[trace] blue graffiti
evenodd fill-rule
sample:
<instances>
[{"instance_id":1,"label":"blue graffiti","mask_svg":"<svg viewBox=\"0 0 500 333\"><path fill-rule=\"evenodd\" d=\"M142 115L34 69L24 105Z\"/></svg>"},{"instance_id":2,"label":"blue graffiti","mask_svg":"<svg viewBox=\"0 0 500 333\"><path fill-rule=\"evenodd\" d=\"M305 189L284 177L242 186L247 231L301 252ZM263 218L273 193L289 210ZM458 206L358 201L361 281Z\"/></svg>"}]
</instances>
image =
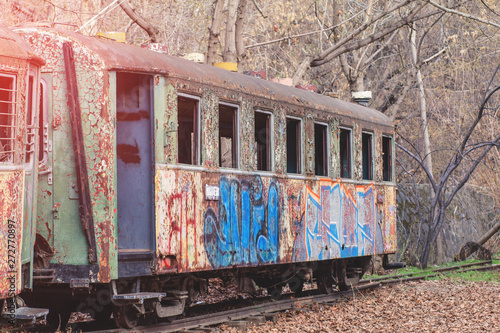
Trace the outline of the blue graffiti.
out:
<instances>
[{"instance_id":1,"label":"blue graffiti","mask_svg":"<svg viewBox=\"0 0 500 333\"><path fill-rule=\"evenodd\" d=\"M377 222L378 214L375 204L373 186L357 190L356 202L340 183L336 182L325 186L321 186L320 197L308 190L306 196L305 231L305 253L300 253L300 256L296 255L296 241L294 252L294 259L305 260L318 260L351 257L362 255L370 255L375 253L375 247L381 243L380 234L376 228L380 228Z\"/></svg>"},{"instance_id":2,"label":"blue graffiti","mask_svg":"<svg viewBox=\"0 0 500 333\"><path fill-rule=\"evenodd\" d=\"M218 214L209 206L206 211L204 217L205 230L204 235L205 248L212 267L226 267L234 265L239 265L277 262L278 256L280 196L277 184L271 179L267 192L267 201L264 197L264 190L262 180L259 176L254 176L251 181L232 179L222 176L219 185L219 191Z\"/></svg>"}]
</instances>

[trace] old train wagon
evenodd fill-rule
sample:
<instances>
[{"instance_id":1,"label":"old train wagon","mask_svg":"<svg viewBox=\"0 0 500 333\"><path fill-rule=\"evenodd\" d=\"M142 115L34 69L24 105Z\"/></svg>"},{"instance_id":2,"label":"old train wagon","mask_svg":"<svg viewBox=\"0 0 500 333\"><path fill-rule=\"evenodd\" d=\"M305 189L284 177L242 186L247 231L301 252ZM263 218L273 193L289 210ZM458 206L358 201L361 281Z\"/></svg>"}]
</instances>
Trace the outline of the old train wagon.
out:
<instances>
[{"instance_id":1,"label":"old train wagon","mask_svg":"<svg viewBox=\"0 0 500 333\"><path fill-rule=\"evenodd\" d=\"M251 279L272 290L298 276L300 284L314 276L322 289L327 290L334 284L345 285L361 277L370 255L393 253L396 249L394 164L394 127L385 115L374 110L321 95L199 64L134 46L64 31L38 28L26 28L18 31L47 62L42 71L44 110L43 126L48 127L48 144L43 152L46 157L39 177L37 244L44 256L35 269L38 283L35 294L56 290L72 304L81 308L80 292L86 298L112 288L110 298L119 326L134 326L139 315L153 312L162 317L181 313L186 302L202 287L204 278L231 274L242 279ZM105 303L104 310L95 313L109 316Z\"/></svg>"},{"instance_id":2,"label":"old train wagon","mask_svg":"<svg viewBox=\"0 0 500 333\"><path fill-rule=\"evenodd\" d=\"M21 291L32 288L33 246L35 241L34 234L34 224L36 178L38 163L37 137L44 135L38 128L38 89L40 70L43 61L33 53L27 43L19 36L4 26L0 25L0 308L1 318L11 322L20 319L32 319L45 315L48 311L20 308L17 296Z\"/></svg>"}]
</instances>

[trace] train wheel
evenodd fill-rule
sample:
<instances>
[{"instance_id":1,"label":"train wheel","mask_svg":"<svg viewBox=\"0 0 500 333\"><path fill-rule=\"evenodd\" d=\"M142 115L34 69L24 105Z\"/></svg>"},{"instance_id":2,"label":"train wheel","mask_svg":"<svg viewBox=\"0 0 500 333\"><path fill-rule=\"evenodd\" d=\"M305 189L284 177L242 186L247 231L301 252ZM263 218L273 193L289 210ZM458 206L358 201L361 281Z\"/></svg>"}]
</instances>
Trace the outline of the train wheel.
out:
<instances>
[{"instance_id":1,"label":"train wheel","mask_svg":"<svg viewBox=\"0 0 500 333\"><path fill-rule=\"evenodd\" d=\"M52 326L58 328L58 330L65 331L66 325L67 325L71 315L71 310L59 308L49 308L49 312L46 318L47 322Z\"/></svg>"},{"instance_id":2,"label":"train wheel","mask_svg":"<svg viewBox=\"0 0 500 333\"><path fill-rule=\"evenodd\" d=\"M283 284L279 283L266 288L267 290L268 295L273 299L277 300L278 299L281 297Z\"/></svg>"},{"instance_id":3,"label":"train wheel","mask_svg":"<svg viewBox=\"0 0 500 333\"><path fill-rule=\"evenodd\" d=\"M188 296L186 304L188 305L194 303L195 299L200 295L200 291L198 286L199 284L197 286L197 281L193 276L189 276L183 280L182 289L183 290L188 292Z\"/></svg>"},{"instance_id":4,"label":"train wheel","mask_svg":"<svg viewBox=\"0 0 500 333\"><path fill-rule=\"evenodd\" d=\"M330 276L321 276L316 279L318 289L320 293L325 294L329 294L333 293L334 287L333 288L334 281L332 277Z\"/></svg>"},{"instance_id":5,"label":"train wheel","mask_svg":"<svg viewBox=\"0 0 500 333\"><path fill-rule=\"evenodd\" d=\"M126 328L128 329L133 328L138 325L139 317L138 313L133 305L126 305L124 306L115 306L113 309L113 315L116 325L121 328Z\"/></svg>"},{"instance_id":6,"label":"train wheel","mask_svg":"<svg viewBox=\"0 0 500 333\"><path fill-rule=\"evenodd\" d=\"M113 307L110 305L106 305L108 306L104 306L101 311L94 311L93 315L91 316L99 323L103 323L109 320L112 312L113 312Z\"/></svg>"},{"instance_id":7,"label":"train wheel","mask_svg":"<svg viewBox=\"0 0 500 333\"><path fill-rule=\"evenodd\" d=\"M298 295L298 294L302 293L304 285L304 280L298 276L294 276L288 283L288 285L291 291L296 294Z\"/></svg>"}]
</instances>

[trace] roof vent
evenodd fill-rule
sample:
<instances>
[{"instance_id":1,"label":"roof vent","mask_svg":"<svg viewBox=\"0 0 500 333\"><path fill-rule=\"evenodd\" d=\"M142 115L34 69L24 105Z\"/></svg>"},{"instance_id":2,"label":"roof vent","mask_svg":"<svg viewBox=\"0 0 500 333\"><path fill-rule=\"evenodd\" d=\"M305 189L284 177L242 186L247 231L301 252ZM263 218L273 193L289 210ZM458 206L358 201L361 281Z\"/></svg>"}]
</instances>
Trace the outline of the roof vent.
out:
<instances>
[{"instance_id":1,"label":"roof vent","mask_svg":"<svg viewBox=\"0 0 500 333\"><path fill-rule=\"evenodd\" d=\"M236 72L238 71L237 64L238 63L230 62L221 62L219 63L214 63L213 66L216 67L224 69L229 71Z\"/></svg>"},{"instance_id":2,"label":"roof vent","mask_svg":"<svg viewBox=\"0 0 500 333\"><path fill-rule=\"evenodd\" d=\"M106 31L104 32L98 32L96 35L102 38L105 38L117 41L122 43L126 43L126 36L125 32L110 31Z\"/></svg>"},{"instance_id":3,"label":"roof vent","mask_svg":"<svg viewBox=\"0 0 500 333\"><path fill-rule=\"evenodd\" d=\"M190 54L183 55L182 58L198 63L204 63L205 61L205 57L203 53L188 53Z\"/></svg>"},{"instance_id":4,"label":"roof vent","mask_svg":"<svg viewBox=\"0 0 500 333\"><path fill-rule=\"evenodd\" d=\"M163 43L145 43L140 46L143 48L149 49L149 50L164 54L168 54L168 48L167 44Z\"/></svg>"},{"instance_id":5,"label":"roof vent","mask_svg":"<svg viewBox=\"0 0 500 333\"><path fill-rule=\"evenodd\" d=\"M372 92L370 91L361 91L357 92L352 92L352 100L357 103L363 106L368 106L369 103L372 98Z\"/></svg>"}]
</instances>

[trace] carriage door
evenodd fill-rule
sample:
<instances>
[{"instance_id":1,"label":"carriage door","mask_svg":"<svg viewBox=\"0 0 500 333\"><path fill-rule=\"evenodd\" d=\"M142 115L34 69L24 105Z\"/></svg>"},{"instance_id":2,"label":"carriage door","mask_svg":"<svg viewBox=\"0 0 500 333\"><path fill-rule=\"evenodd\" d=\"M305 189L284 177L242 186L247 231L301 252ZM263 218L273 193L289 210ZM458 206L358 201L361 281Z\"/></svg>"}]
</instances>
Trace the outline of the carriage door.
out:
<instances>
[{"instance_id":1,"label":"carriage door","mask_svg":"<svg viewBox=\"0 0 500 333\"><path fill-rule=\"evenodd\" d=\"M130 73L116 73L117 118L116 127L117 139L117 178L118 238L119 261L139 261L150 260L154 249L153 178L153 171L154 163L153 159L152 126L152 80L150 76Z\"/></svg>"}]
</instances>

